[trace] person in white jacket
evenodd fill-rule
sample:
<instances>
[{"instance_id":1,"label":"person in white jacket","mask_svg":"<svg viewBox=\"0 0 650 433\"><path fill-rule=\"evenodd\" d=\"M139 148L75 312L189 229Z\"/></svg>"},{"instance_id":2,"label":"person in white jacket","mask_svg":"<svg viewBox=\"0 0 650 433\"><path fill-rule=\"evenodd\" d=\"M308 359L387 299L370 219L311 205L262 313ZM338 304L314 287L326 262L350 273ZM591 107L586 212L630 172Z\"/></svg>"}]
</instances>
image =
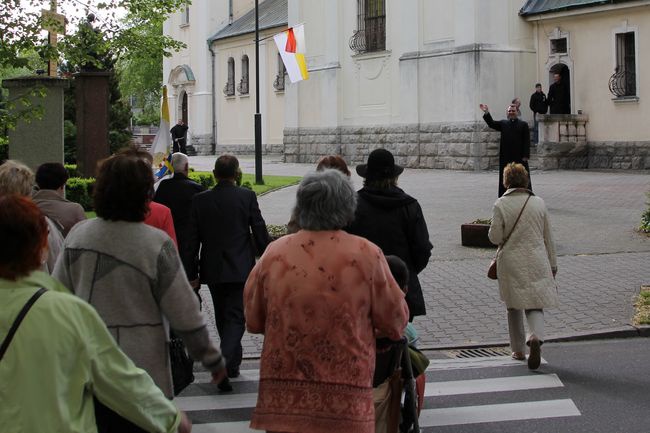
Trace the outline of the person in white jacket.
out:
<instances>
[{"instance_id":1,"label":"person in white jacket","mask_svg":"<svg viewBox=\"0 0 650 433\"><path fill-rule=\"evenodd\" d=\"M555 248L548 214L544 201L525 188L528 184L528 174L523 165L516 163L509 163L504 170L503 182L507 192L495 202L489 236L490 240L499 246L497 253L497 274L501 299L506 303L512 358L520 360L525 360L525 344L529 345L528 368L537 370L541 361L541 346L544 340L544 309L557 306L558 296L555 280L557 269ZM525 340L523 317L524 311L528 323L529 335Z\"/></svg>"}]
</instances>

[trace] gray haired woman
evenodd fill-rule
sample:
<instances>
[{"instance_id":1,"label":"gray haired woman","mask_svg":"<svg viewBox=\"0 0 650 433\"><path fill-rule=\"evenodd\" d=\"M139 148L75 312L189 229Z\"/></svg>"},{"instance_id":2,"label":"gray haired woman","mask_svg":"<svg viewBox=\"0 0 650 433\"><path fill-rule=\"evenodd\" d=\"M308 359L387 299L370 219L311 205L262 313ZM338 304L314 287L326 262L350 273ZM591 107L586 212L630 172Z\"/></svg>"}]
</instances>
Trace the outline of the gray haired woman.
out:
<instances>
[{"instance_id":1,"label":"gray haired woman","mask_svg":"<svg viewBox=\"0 0 650 433\"><path fill-rule=\"evenodd\" d=\"M408 311L403 294L393 278L382 251L368 240L341 231L355 216L356 194L348 178L337 170L328 170L306 174L298 189L295 215L301 229L270 244L251 273L244 289L245 314L248 332L265 334L261 361L259 395L251 424L251 428L273 432L299 432L322 433L340 432L375 433L372 383L375 361L375 329L391 339L399 339L408 320Z\"/></svg>"},{"instance_id":2,"label":"gray haired woman","mask_svg":"<svg viewBox=\"0 0 650 433\"><path fill-rule=\"evenodd\" d=\"M541 361L541 346L544 340L544 320L543 309L556 306L558 302L558 295L554 278L557 271L555 248L548 214L544 201L526 188L528 184L528 173L522 164L510 163L504 168L503 183L507 191L494 203L492 223L489 232L489 239L500 246L497 255L497 273L501 299L506 303L512 358L519 360L525 360L525 342L529 347L528 368L537 370ZM529 327L529 336L525 341L523 315L524 311Z\"/></svg>"}]
</instances>

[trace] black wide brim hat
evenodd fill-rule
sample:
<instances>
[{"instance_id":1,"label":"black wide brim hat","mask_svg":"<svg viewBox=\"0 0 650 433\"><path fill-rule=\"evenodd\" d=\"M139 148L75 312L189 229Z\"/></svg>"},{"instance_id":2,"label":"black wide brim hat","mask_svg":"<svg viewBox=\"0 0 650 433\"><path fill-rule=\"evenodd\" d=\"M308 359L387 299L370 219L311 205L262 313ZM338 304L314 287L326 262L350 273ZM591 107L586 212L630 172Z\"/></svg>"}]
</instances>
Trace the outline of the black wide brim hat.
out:
<instances>
[{"instance_id":1,"label":"black wide brim hat","mask_svg":"<svg viewBox=\"0 0 650 433\"><path fill-rule=\"evenodd\" d=\"M356 168L357 173L362 177L368 180L375 180L390 179L398 177L403 172L404 168L396 164L395 165L393 154L389 151L385 149L376 149L370 153L367 164L358 165Z\"/></svg>"}]
</instances>

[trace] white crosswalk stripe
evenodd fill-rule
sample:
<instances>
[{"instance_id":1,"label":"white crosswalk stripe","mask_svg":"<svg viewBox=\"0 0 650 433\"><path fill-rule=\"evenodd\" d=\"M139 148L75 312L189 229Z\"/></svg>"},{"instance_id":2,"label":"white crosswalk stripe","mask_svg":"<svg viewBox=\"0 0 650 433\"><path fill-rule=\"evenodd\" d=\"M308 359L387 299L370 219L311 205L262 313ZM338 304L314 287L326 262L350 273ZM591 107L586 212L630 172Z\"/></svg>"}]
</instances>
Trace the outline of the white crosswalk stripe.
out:
<instances>
[{"instance_id":1,"label":"white crosswalk stripe","mask_svg":"<svg viewBox=\"0 0 650 433\"><path fill-rule=\"evenodd\" d=\"M441 380L435 381L436 373L441 371L474 368L522 366L521 362L512 360L508 357L494 357L479 359L468 359L432 360L428 370L425 392L425 405L420 416L420 427L425 428L479 423L580 416L580 411L571 399L563 398L536 401L533 393L524 401L495 404L476 404L475 394L521 392L543 389L562 389L564 385L558 375L541 373L522 375L521 370L515 374L502 377L445 381ZM259 370L242 370L239 378L232 380L235 392L222 394L208 385L210 378L208 373L196 372L196 383L191 385L183 395L174 399L174 403L181 409L187 412L194 421L193 431L199 433L248 433L257 431L249 428L250 415L256 403L257 397L256 386L259 379ZM445 398L468 398L467 405L463 403L452 407L444 407ZM228 417L223 418L219 415L228 411ZM246 388L238 394L237 388Z\"/></svg>"}]
</instances>

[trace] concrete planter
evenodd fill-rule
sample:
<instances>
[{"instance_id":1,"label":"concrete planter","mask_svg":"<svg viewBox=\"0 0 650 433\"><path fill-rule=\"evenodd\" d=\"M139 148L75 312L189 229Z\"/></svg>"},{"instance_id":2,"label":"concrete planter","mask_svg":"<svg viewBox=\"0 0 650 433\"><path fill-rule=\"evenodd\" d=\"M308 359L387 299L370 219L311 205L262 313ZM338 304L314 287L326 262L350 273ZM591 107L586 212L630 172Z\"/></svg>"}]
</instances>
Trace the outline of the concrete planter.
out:
<instances>
[{"instance_id":1,"label":"concrete planter","mask_svg":"<svg viewBox=\"0 0 650 433\"><path fill-rule=\"evenodd\" d=\"M490 248L496 247L497 246L491 243L488 237L488 233L490 225L488 224L467 223L461 225L461 242L463 246Z\"/></svg>"}]
</instances>

